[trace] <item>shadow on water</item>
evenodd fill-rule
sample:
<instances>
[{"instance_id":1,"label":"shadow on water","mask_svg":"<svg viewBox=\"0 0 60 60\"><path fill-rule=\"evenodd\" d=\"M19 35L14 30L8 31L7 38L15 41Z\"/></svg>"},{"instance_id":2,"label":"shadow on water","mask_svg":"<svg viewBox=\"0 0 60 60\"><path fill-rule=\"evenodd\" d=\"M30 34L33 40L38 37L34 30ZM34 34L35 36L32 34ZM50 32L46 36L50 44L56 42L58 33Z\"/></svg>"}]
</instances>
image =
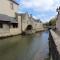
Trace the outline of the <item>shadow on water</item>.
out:
<instances>
[{"instance_id":1,"label":"shadow on water","mask_svg":"<svg viewBox=\"0 0 60 60\"><path fill-rule=\"evenodd\" d=\"M36 34L22 36L21 35L15 36L14 36L0 40L0 60L40 60L44 59L45 60L46 57L47 59L49 51L48 42L48 34L49 36L48 32L44 31L46 32L34 33Z\"/></svg>"}]
</instances>

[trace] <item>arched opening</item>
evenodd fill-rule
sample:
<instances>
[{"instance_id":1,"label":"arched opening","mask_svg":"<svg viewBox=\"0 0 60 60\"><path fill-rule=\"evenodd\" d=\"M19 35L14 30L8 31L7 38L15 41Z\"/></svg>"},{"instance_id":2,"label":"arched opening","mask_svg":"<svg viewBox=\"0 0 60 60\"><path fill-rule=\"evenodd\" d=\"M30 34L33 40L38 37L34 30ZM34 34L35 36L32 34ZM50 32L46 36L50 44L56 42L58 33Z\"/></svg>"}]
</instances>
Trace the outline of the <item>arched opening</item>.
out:
<instances>
[{"instance_id":1,"label":"arched opening","mask_svg":"<svg viewBox=\"0 0 60 60\"><path fill-rule=\"evenodd\" d=\"M32 25L28 25L26 29L27 30L32 30Z\"/></svg>"}]
</instances>

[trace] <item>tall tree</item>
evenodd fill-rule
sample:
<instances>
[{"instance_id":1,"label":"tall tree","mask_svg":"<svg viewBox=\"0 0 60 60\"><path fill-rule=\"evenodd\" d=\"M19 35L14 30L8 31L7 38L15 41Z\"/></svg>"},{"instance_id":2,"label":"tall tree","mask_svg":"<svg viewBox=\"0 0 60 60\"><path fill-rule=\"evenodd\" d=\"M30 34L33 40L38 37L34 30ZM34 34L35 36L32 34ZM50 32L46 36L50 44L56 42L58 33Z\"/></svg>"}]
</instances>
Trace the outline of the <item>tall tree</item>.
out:
<instances>
[{"instance_id":1,"label":"tall tree","mask_svg":"<svg viewBox=\"0 0 60 60\"><path fill-rule=\"evenodd\" d=\"M56 24L56 18L52 18L49 22L49 26L55 26Z\"/></svg>"}]
</instances>

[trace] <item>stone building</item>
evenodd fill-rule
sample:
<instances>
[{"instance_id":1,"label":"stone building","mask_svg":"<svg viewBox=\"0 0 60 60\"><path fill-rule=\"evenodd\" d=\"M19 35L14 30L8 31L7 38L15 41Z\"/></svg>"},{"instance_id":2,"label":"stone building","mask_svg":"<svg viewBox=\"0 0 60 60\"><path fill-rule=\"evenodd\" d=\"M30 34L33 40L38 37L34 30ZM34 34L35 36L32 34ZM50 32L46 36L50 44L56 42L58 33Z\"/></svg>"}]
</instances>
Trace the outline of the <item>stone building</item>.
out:
<instances>
[{"instance_id":1,"label":"stone building","mask_svg":"<svg viewBox=\"0 0 60 60\"><path fill-rule=\"evenodd\" d=\"M60 31L60 7L58 8L57 9L58 14L57 15L56 26L57 31Z\"/></svg>"},{"instance_id":2,"label":"stone building","mask_svg":"<svg viewBox=\"0 0 60 60\"><path fill-rule=\"evenodd\" d=\"M40 31L44 30L43 27L43 26L42 22L38 19L35 19L31 16L33 15L29 15L28 13L18 13L17 17L18 15L18 21L22 22L18 25L20 25L21 32L27 31L28 33L29 29L31 31L37 32L35 31Z\"/></svg>"},{"instance_id":3,"label":"stone building","mask_svg":"<svg viewBox=\"0 0 60 60\"><path fill-rule=\"evenodd\" d=\"M16 14L19 4L14 0L0 0L0 34L1 36L10 35L14 35L18 33L18 22Z\"/></svg>"},{"instance_id":4,"label":"stone building","mask_svg":"<svg viewBox=\"0 0 60 60\"><path fill-rule=\"evenodd\" d=\"M35 29L36 31L40 31L44 30L43 25L43 23L39 20L41 19L34 20L35 22Z\"/></svg>"},{"instance_id":5,"label":"stone building","mask_svg":"<svg viewBox=\"0 0 60 60\"><path fill-rule=\"evenodd\" d=\"M21 28L20 27L21 31L22 32L26 31L26 30L29 25L32 26L31 23L31 19L28 13L18 13L17 15L18 17L18 21L19 21L22 23L19 24L19 22L17 23L20 25Z\"/></svg>"},{"instance_id":6,"label":"stone building","mask_svg":"<svg viewBox=\"0 0 60 60\"><path fill-rule=\"evenodd\" d=\"M41 19L36 19L32 17L31 16L31 21L33 28L33 30L37 31L41 31L44 30L43 23L39 20Z\"/></svg>"},{"instance_id":7,"label":"stone building","mask_svg":"<svg viewBox=\"0 0 60 60\"><path fill-rule=\"evenodd\" d=\"M15 17L15 12L17 12L18 6L19 4L14 1L16 0L0 0L0 14L7 15L11 17Z\"/></svg>"},{"instance_id":8,"label":"stone building","mask_svg":"<svg viewBox=\"0 0 60 60\"><path fill-rule=\"evenodd\" d=\"M0 37L3 36L8 36L20 34L23 32L27 32L25 31L30 32L31 32L35 31L33 32L43 30L42 27L43 29L43 25L40 21L39 23L39 20L34 19L31 14L30 16L28 13L17 13L17 11L19 4L14 0L0 0Z\"/></svg>"}]
</instances>

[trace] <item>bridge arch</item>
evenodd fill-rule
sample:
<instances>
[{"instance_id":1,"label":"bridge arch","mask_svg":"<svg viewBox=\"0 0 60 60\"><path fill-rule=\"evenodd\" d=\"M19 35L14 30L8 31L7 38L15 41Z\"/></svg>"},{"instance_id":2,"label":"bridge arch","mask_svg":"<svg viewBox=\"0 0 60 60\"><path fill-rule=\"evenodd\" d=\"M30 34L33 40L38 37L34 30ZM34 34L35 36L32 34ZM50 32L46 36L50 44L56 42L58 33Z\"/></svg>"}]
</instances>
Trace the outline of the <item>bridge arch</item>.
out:
<instances>
[{"instance_id":1,"label":"bridge arch","mask_svg":"<svg viewBox=\"0 0 60 60\"><path fill-rule=\"evenodd\" d=\"M26 29L27 30L32 30L33 29L32 25L28 25Z\"/></svg>"}]
</instances>

